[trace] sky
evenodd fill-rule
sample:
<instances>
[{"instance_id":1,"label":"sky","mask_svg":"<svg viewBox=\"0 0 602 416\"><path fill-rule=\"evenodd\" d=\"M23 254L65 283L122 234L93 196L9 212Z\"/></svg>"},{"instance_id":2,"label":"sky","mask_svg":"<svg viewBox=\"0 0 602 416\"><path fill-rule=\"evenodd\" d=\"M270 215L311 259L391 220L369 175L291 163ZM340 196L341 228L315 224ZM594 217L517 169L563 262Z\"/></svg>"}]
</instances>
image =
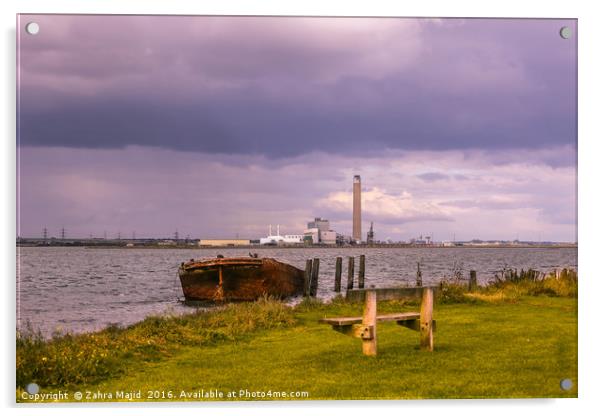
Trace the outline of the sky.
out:
<instances>
[{"instance_id":1,"label":"sky","mask_svg":"<svg viewBox=\"0 0 602 416\"><path fill-rule=\"evenodd\" d=\"M282 234L299 234L314 217L326 217L335 231L351 235L352 176L362 175L363 235L373 221L376 240L405 241L428 233L437 241L485 239L576 242L577 94L576 20L249 17L21 15L18 30L18 235L38 238L46 227L50 235L59 236L62 226L70 237L106 236L168 237L177 232L196 238L260 238L267 234L269 224L279 224ZM26 34L23 27L33 20L41 25L38 35ZM572 28L573 37L565 40L558 35L563 25Z\"/></svg>"}]
</instances>

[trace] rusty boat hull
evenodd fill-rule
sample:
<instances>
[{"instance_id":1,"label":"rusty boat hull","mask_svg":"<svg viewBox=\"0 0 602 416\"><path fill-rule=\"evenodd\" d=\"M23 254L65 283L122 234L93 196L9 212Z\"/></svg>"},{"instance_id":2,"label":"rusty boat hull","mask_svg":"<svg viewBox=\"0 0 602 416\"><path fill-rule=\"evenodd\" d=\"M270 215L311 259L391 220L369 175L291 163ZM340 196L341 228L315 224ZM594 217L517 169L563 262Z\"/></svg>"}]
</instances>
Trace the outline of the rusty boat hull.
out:
<instances>
[{"instance_id":1,"label":"rusty boat hull","mask_svg":"<svg viewBox=\"0 0 602 416\"><path fill-rule=\"evenodd\" d=\"M186 301L251 301L265 295L280 298L302 294L304 285L304 272L294 266L269 258L248 258L220 258L202 261L192 260L186 263L182 263L179 269L180 280Z\"/></svg>"}]
</instances>

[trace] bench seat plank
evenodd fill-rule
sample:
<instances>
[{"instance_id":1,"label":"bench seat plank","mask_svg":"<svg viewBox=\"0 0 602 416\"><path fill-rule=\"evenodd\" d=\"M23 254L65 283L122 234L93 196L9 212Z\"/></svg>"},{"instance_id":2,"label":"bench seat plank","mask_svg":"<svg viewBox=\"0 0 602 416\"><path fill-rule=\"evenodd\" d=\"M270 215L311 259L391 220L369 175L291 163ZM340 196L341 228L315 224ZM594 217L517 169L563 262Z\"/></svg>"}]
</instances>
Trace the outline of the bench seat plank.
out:
<instances>
[{"instance_id":1,"label":"bench seat plank","mask_svg":"<svg viewBox=\"0 0 602 416\"><path fill-rule=\"evenodd\" d=\"M412 312L408 312L404 313L400 313L377 315L376 320L379 321L401 321L419 319L420 317L420 313ZM333 318L326 318L320 319L320 322L328 324L335 326L341 326L357 324L362 323L362 317L337 317Z\"/></svg>"}]
</instances>

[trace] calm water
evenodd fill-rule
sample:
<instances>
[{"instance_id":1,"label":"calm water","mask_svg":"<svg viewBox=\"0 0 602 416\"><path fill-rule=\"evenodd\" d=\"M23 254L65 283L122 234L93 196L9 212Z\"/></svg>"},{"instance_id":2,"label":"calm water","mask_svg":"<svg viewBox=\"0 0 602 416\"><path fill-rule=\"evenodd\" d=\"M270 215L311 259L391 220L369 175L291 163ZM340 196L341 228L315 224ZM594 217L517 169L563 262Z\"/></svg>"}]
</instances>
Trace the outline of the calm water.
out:
<instances>
[{"instance_id":1,"label":"calm water","mask_svg":"<svg viewBox=\"0 0 602 416\"><path fill-rule=\"evenodd\" d=\"M102 328L111 323L126 325L139 321L148 315L168 313L183 313L194 309L181 303L182 293L177 274L178 265L184 260L215 257L218 253L227 256L247 256L249 250L231 249L184 250L180 249L126 249L46 248L21 247L17 252L17 325L24 326L27 322L47 335L57 330L73 332L91 331ZM479 282L485 283L504 267L529 268L546 271L561 267L577 268L577 248L470 248L314 249L310 248L288 249L256 249L261 257L273 257L303 269L307 258L320 258L319 298L333 297L335 257L343 257L343 282L346 282L347 256L366 255L366 284L380 287L415 283L416 263L420 261L424 284L435 283L459 270L467 277L469 269L476 270ZM358 259L354 268L357 274Z\"/></svg>"}]
</instances>

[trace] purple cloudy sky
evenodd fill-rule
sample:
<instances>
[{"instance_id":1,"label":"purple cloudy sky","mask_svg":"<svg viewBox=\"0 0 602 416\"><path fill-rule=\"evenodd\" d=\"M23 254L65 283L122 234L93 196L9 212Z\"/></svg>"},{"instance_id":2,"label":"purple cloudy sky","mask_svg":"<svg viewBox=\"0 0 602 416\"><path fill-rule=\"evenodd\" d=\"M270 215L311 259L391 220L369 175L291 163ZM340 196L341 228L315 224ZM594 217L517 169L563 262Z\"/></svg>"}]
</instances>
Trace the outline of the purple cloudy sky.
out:
<instances>
[{"instance_id":1,"label":"purple cloudy sky","mask_svg":"<svg viewBox=\"0 0 602 416\"><path fill-rule=\"evenodd\" d=\"M562 25L577 31L575 20L205 17L24 15L19 22L19 234L38 237L45 226L55 236L64 225L68 236L116 236L169 236L175 231L198 238L263 237L269 224L280 224L284 233L301 233L307 221L318 215L330 219L333 229L350 235L352 176L359 173L363 179L364 233L373 220L377 239L404 240L431 232L437 241L469 238L576 241L576 36L566 41L558 35ZM24 25L33 20L42 28L37 36L24 34Z\"/></svg>"}]
</instances>

